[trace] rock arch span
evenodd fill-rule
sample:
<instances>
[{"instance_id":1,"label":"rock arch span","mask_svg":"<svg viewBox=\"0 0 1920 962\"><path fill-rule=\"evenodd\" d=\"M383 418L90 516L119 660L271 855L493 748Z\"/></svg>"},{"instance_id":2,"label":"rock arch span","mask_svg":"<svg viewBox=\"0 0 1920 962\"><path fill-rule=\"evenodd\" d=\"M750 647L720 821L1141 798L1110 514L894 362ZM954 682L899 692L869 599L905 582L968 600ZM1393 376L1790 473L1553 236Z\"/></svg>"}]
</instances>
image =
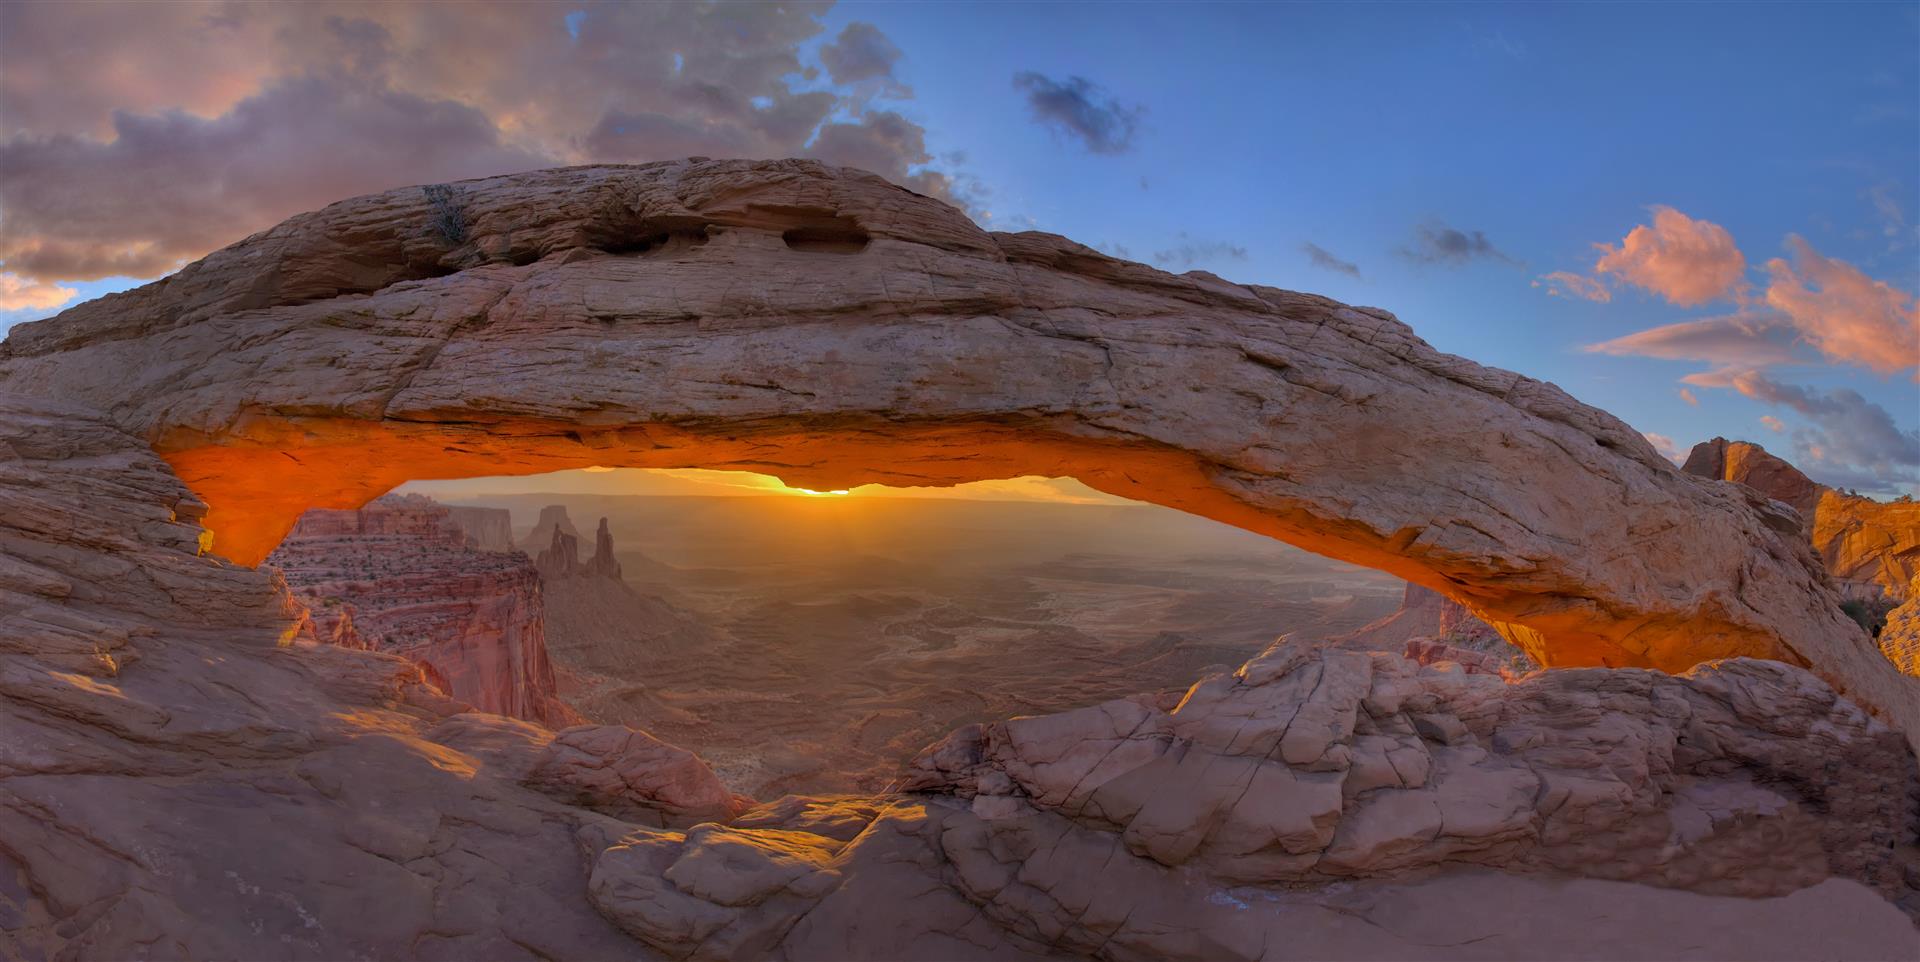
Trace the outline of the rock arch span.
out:
<instances>
[{"instance_id":1,"label":"rock arch span","mask_svg":"<svg viewBox=\"0 0 1920 962\"><path fill-rule=\"evenodd\" d=\"M1542 664L1686 667L1707 659L1746 654L1810 664L1863 700L1903 717L1920 713L1913 690L1837 607L1839 599L1784 513L1744 487L1687 478L1627 425L1546 383L1437 352L1387 312L1193 272L1175 277L1044 233L985 233L955 209L865 173L803 161L693 161L551 170L357 198L282 223L152 284L16 328L0 351L0 390L87 404L151 443L205 503L215 553L257 564L307 506L355 507L405 479L536 472L592 465L755 469L815 489L866 483L941 484L1026 474L1067 475L1114 494L1175 507L1398 575L1452 596L1498 623Z\"/></svg>"}]
</instances>

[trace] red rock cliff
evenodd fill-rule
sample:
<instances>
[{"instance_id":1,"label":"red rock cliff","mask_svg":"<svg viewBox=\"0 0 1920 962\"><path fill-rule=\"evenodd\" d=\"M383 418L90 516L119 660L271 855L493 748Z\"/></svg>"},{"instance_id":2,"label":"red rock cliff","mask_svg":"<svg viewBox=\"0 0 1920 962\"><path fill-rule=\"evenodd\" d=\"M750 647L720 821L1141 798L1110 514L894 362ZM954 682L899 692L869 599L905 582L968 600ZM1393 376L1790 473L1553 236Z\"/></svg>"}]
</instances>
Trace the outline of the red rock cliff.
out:
<instances>
[{"instance_id":1,"label":"red rock cliff","mask_svg":"<svg viewBox=\"0 0 1920 962\"><path fill-rule=\"evenodd\" d=\"M1743 483L1795 508L1806 523L1809 539L1826 567L1849 597L1874 599L1883 595L1897 601L1910 599L1911 586L1920 571L1920 504L1912 501L1883 502L1850 494L1816 483L1786 461L1749 442L1715 439L1695 445L1682 469L1697 476Z\"/></svg>"},{"instance_id":2,"label":"red rock cliff","mask_svg":"<svg viewBox=\"0 0 1920 962\"><path fill-rule=\"evenodd\" d=\"M554 726L573 724L578 717L556 697L553 671L546 651L543 601L538 573L524 555L476 549L445 507L418 495L384 497L357 511L313 510L306 513L267 561L282 570L296 599L309 609L314 637L341 645L396 653L421 664L452 696L487 711Z\"/></svg>"}]
</instances>

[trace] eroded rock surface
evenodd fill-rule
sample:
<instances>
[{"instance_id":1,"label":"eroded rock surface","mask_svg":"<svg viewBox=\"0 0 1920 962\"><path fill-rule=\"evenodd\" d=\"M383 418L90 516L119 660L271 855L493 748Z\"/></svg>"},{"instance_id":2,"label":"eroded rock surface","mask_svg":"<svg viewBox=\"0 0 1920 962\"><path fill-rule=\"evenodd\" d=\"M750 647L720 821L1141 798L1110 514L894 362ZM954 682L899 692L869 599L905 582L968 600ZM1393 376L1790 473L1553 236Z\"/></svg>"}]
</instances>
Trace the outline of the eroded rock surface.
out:
<instances>
[{"instance_id":1,"label":"eroded rock surface","mask_svg":"<svg viewBox=\"0 0 1920 962\"><path fill-rule=\"evenodd\" d=\"M560 727L579 719L558 697L545 640L545 606L538 572L523 554L480 550L444 506L420 495L387 496L355 511L316 510L306 513L265 563L284 574L296 602L307 610L314 637L334 644L394 653L421 665L448 694L483 710Z\"/></svg>"},{"instance_id":2,"label":"eroded rock surface","mask_svg":"<svg viewBox=\"0 0 1920 962\"><path fill-rule=\"evenodd\" d=\"M1885 896L1885 868L1911 841L1879 837L1901 825L1914 764L1897 740L1797 668L1736 661L1676 679L1636 670L1545 673L1514 685L1346 651L1278 651L1197 686L1181 705L1145 699L982 729L931 752L919 775L946 795L781 800L748 810L686 754L626 728L560 731L473 710L426 687L416 666L392 655L299 641L297 609L270 571L238 568L201 552L196 501L139 440L73 407L0 395L0 550L7 604L0 618L0 955L23 958L814 959L1462 958L1913 957L1915 932ZM1593 874L1689 885L1701 893L1560 877L1585 840ZM1419 873L1440 852L1503 871ZM1112 741L1111 757L1088 762L1087 739ZM1245 772L1260 777L1262 790L1231 793ZM1717 891L1782 892L1756 900L1704 894ZM1195 778L1182 761L1218 758Z\"/></svg>"},{"instance_id":3,"label":"eroded rock surface","mask_svg":"<svg viewBox=\"0 0 1920 962\"><path fill-rule=\"evenodd\" d=\"M612 840L633 826L521 786L519 776L543 750L528 724L474 712L425 686L417 666L397 656L297 641L298 609L271 570L240 568L200 552L200 504L145 444L90 413L53 402L0 395L0 905L0 957L34 959L617 958L635 955L636 945L583 901L580 833ZM500 762L449 746L439 732L450 718L513 734Z\"/></svg>"},{"instance_id":4,"label":"eroded rock surface","mask_svg":"<svg viewBox=\"0 0 1920 962\"><path fill-rule=\"evenodd\" d=\"M1712 664L1681 678L1636 669L1541 672L1515 683L1334 648L1282 643L1233 673L1202 680L1174 707L1144 697L964 729L923 753L903 787L924 794L886 799L788 797L721 826L632 833L597 857L589 889L595 904L626 931L675 958L1038 958L1199 959L1533 957L1792 957L1795 952L1912 955L1920 939L1890 904L1857 900L1866 888L1920 909L1903 867L1913 854L1915 763L1902 738L1797 668L1745 659ZM1808 940L1807 911L1842 911L1865 926ZM1552 925L1516 922L1538 909ZM1856 907L1813 909L1829 897Z\"/></svg>"},{"instance_id":5,"label":"eroded rock surface","mask_svg":"<svg viewBox=\"0 0 1920 962\"><path fill-rule=\"evenodd\" d=\"M405 658L303 640L300 609L271 571L233 565L207 549L258 559L307 507L353 508L405 477L611 464L779 467L802 484L1066 474L1413 576L1490 616L1547 661L1690 665L1710 655L1767 653L1806 661L1914 729L1910 687L1842 616L1793 519L1756 492L1683 478L1621 423L1545 385L1435 353L1387 314L1194 274L1176 278L1043 235L985 235L951 209L854 172L782 161L572 169L461 185L472 242L454 250L431 236L418 190L361 199L295 220L153 284L17 329L0 352L0 953L27 958L1164 958L1825 956L1915 957L1902 864L1911 860L1915 760L1900 739L1804 670L1735 659L1673 677L1638 668L1546 671L1512 683L1375 655L1287 644L1170 702L1150 697L970 729L930 750L912 777L922 796L781 800L746 811L683 753L627 729L552 731L441 696ZM1419 449L1420 471L1381 458ZM1518 920L1460 908L1513 906Z\"/></svg>"},{"instance_id":6,"label":"eroded rock surface","mask_svg":"<svg viewBox=\"0 0 1920 962\"><path fill-rule=\"evenodd\" d=\"M1789 463L1755 444L1718 438L1694 446L1683 470L1700 476L1743 483L1794 507L1805 521L1808 536L1821 560L1849 598L1871 601L1885 596L1894 604L1913 598L1909 587L1920 574L1920 503L1909 500L1886 502L1855 495L1813 482Z\"/></svg>"},{"instance_id":7,"label":"eroded rock surface","mask_svg":"<svg viewBox=\"0 0 1920 962\"><path fill-rule=\"evenodd\" d=\"M865 481L937 484L1029 474L1073 476L1106 491L1199 513L1439 589L1488 617L1543 664L1685 667L1713 658L1748 654L1810 663L1858 697L1920 731L1920 699L1838 607L1811 554L1758 494L1691 482L1627 425L1545 383L1436 352L1388 312L1192 272L1176 277L1047 234L988 234L953 208L863 173L802 161L695 161L532 172L453 185L446 192L468 228L457 245L436 229L427 194L416 187L343 202L261 233L152 284L14 328L0 353L0 389L89 403L158 448L205 504L216 550L237 561L259 560L307 507L353 507L407 479L607 465L770 468L805 487L838 488Z\"/></svg>"},{"instance_id":8,"label":"eroded rock surface","mask_svg":"<svg viewBox=\"0 0 1920 962\"><path fill-rule=\"evenodd\" d=\"M1021 718L958 732L917 759L903 788L971 797L976 811L1036 809L1116 833L1128 850L1170 867L1192 866L1227 882L1328 881L1467 861L1749 896L1782 894L1838 873L1904 897L1907 884L1890 852L1913 841L1917 780L1902 738L1804 672L1774 662L1736 660L1705 665L1682 677L1640 670L1560 670L1533 674L1509 684L1494 676L1428 668L1400 658L1282 642L1233 673L1202 680L1170 711L1143 700L1123 700L1059 715ZM1808 778L1836 756L1850 759L1850 769Z\"/></svg>"}]
</instances>

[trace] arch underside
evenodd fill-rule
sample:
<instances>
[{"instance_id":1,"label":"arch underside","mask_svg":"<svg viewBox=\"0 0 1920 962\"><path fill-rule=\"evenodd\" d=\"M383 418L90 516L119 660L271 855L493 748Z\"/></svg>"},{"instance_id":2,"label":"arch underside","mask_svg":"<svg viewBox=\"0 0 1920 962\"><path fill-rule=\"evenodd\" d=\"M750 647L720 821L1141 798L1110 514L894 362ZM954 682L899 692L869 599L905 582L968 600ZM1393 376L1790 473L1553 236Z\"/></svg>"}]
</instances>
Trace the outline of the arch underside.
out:
<instances>
[{"instance_id":1,"label":"arch underside","mask_svg":"<svg viewBox=\"0 0 1920 962\"><path fill-rule=\"evenodd\" d=\"M354 507L406 480L540 472L586 466L742 468L816 489L867 483L944 484L1021 475L1071 476L1106 492L1195 513L1437 589L1502 625L1542 664L1686 668L1712 658L1746 654L1811 664L1872 705L1920 713L1920 701L1838 607L1838 598L1788 515L1743 488L1685 477L1628 426L1544 383L1437 352L1389 313L1195 273L1175 276L1114 259L1050 234L986 234L955 209L855 171L784 160L550 170L455 185L468 236L458 245L437 234L419 189L345 201L214 254L164 281L19 328L0 353L0 391L58 395L96 408L147 439L206 504L215 553L257 564L306 507Z\"/></svg>"}]
</instances>

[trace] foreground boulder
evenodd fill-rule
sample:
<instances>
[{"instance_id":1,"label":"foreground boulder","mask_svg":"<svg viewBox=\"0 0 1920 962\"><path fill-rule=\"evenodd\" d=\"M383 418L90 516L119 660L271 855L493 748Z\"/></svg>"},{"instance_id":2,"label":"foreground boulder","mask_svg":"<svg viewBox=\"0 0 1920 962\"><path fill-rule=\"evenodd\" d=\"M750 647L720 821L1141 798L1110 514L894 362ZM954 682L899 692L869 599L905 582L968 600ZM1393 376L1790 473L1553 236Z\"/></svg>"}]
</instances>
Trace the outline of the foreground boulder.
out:
<instances>
[{"instance_id":1,"label":"foreground boulder","mask_svg":"<svg viewBox=\"0 0 1920 962\"><path fill-rule=\"evenodd\" d=\"M1911 855L1912 758L1900 740L1798 668L1736 660L1677 679L1637 669L1547 672L1511 685L1382 656L1288 646L1195 687L1182 704L1129 700L1061 716L988 725L943 743L913 773L922 794L777 801L748 810L689 755L625 728L549 729L469 709L426 686L416 665L391 655L299 641L299 612L274 576L201 553L200 505L143 443L89 413L47 401L0 396L0 860L0 958L454 959L779 958L992 959L1914 957L1920 945L1897 904L1912 898L1889 874ZM1087 746L1111 743L1113 759L1088 763Z\"/></svg>"},{"instance_id":2,"label":"foreground boulder","mask_svg":"<svg viewBox=\"0 0 1920 962\"><path fill-rule=\"evenodd\" d=\"M1811 664L1862 700L1920 730L1920 700L1848 618L1806 546L1764 496L1683 476L1629 426L1548 384L1437 352L1388 312L1192 272L1177 277L1050 235L985 233L958 210L863 173L804 161L691 161L542 171L359 198L292 219L149 285L14 328L0 351L0 390L85 403L154 445L206 505L213 550L238 563L258 562L308 507L354 508L404 480L605 465L768 469L809 488L841 488L868 481L931 485L1021 475L1074 476L1100 489L1218 519L1440 590L1496 623L1540 664L1686 667L1741 654Z\"/></svg>"},{"instance_id":3,"label":"foreground boulder","mask_svg":"<svg viewBox=\"0 0 1920 962\"><path fill-rule=\"evenodd\" d=\"M1423 667L1400 657L1281 643L1234 672L1200 681L1170 712L1142 699L964 729L916 759L902 788L970 797L976 811L1040 810L1115 833L1129 851L1169 867L1189 866L1232 884L1376 877L1461 861L1747 896L1779 895L1837 874L1908 897L1897 850L1913 845L1920 778L1901 737L1806 673L1774 662L1736 660L1699 667L1683 677L1638 670L1564 670L1536 673L1509 684L1495 676ZM1842 756L1850 765L1828 769L1824 760Z\"/></svg>"},{"instance_id":4,"label":"foreground boulder","mask_svg":"<svg viewBox=\"0 0 1920 962\"><path fill-rule=\"evenodd\" d=\"M1798 668L1747 659L1716 663L1679 678L1636 669L1539 672L1514 683L1374 654L1283 642L1233 673L1203 679L1174 707L1145 696L963 729L920 756L895 799L785 799L721 826L632 833L599 855L588 887L595 904L625 930L676 959L884 957L1194 959L1533 957L1676 958L1695 948L1709 957L1912 956L1920 941L1896 905L1920 913L1910 878L1920 777L1902 738ZM1824 911L1860 922L1809 936ZM1545 912L1552 926L1515 924L1526 912Z\"/></svg>"}]
</instances>

